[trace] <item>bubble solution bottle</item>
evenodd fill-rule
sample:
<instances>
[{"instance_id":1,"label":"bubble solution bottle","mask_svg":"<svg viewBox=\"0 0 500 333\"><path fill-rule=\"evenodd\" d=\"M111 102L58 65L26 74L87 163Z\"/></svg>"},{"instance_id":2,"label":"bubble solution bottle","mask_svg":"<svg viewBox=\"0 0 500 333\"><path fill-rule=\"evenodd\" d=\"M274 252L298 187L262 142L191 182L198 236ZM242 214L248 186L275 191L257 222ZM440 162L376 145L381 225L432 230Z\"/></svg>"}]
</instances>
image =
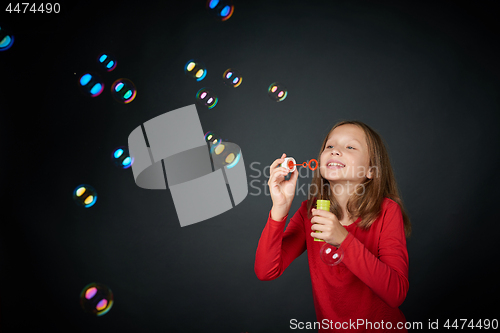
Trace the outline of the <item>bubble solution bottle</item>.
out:
<instances>
[{"instance_id":1,"label":"bubble solution bottle","mask_svg":"<svg viewBox=\"0 0 500 333\"><path fill-rule=\"evenodd\" d=\"M338 248L328 243L325 243L320 250L320 257L322 261L326 264L330 266L334 266L338 264L343 260L344 252L342 248ZM316 200L316 209L327 211L330 211L330 200ZM314 241L325 242L323 239L314 238ZM321 233L321 231L314 231L318 233Z\"/></svg>"}]
</instances>

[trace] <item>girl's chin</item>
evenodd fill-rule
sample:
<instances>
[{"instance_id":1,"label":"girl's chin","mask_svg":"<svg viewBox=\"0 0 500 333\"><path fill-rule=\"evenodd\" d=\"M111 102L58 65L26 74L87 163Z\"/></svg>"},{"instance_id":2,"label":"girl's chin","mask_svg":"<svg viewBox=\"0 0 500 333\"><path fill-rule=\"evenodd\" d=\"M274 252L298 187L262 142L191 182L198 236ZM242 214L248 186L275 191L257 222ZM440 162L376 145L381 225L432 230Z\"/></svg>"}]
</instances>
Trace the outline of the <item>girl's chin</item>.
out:
<instances>
[{"instance_id":1,"label":"girl's chin","mask_svg":"<svg viewBox=\"0 0 500 333\"><path fill-rule=\"evenodd\" d=\"M343 174L338 172L334 170L334 171L327 172L326 175L323 175L323 179L324 178L328 180L337 180L346 179L346 178Z\"/></svg>"},{"instance_id":2,"label":"girl's chin","mask_svg":"<svg viewBox=\"0 0 500 333\"><path fill-rule=\"evenodd\" d=\"M342 175L332 175L328 176L327 174L327 177L322 177L325 179L330 182L348 182L353 183L359 181L356 179L351 179Z\"/></svg>"},{"instance_id":3,"label":"girl's chin","mask_svg":"<svg viewBox=\"0 0 500 333\"><path fill-rule=\"evenodd\" d=\"M326 180L330 182L346 181L348 180L343 177L339 176L335 176L331 177L324 177Z\"/></svg>"}]
</instances>

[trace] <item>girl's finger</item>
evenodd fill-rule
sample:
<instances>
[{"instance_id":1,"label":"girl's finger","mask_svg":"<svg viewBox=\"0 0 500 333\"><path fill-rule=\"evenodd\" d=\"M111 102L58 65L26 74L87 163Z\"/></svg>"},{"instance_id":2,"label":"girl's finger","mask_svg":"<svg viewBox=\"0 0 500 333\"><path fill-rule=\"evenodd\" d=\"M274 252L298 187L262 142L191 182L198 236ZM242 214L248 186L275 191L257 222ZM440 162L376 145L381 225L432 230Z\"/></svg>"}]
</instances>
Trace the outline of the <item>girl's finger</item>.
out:
<instances>
[{"instance_id":1,"label":"girl's finger","mask_svg":"<svg viewBox=\"0 0 500 333\"><path fill-rule=\"evenodd\" d=\"M318 231L325 231L325 229L323 225L316 223L314 223L313 225L312 223L311 230Z\"/></svg>"},{"instance_id":2,"label":"girl's finger","mask_svg":"<svg viewBox=\"0 0 500 333\"><path fill-rule=\"evenodd\" d=\"M311 220L312 223L314 218L314 223L321 224L319 225L324 225L328 224L332 222L330 219L320 216L314 216Z\"/></svg>"},{"instance_id":3,"label":"girl's finger","mask_svg":"<svg viewBox=\"0 0 500 333\"><path fill-rule=\"evenodd\" d=\"M280 159L275 160L271 165L271 170L275 169L277 165L283 163L285 158L286 158L286 154L284 153L283 153Z\"/></svg>"},{"instance_id":4,"label":"girl's finger","mask_svg":"<svg viewBox=\"0 0 500 333\"><path fill-rule=\"evenodd\" d=\"M321 235L323 234L319 233L316 233L312 232L310 235L315 238L322 239L323 239Z\"/></svg>"},{"instance_id":5,"label":"girl's finger","mask_svg":"<svg viewBox=\"0 0 500 333\"><path fill-rule=\"evenodd\" d=\"M275 169L276 168L278 164L280 164L284 162L284 158L280 158L282 159L278 159L273 162L270 167L271 169L271 171Z\"/></svg>"}]
</instances>

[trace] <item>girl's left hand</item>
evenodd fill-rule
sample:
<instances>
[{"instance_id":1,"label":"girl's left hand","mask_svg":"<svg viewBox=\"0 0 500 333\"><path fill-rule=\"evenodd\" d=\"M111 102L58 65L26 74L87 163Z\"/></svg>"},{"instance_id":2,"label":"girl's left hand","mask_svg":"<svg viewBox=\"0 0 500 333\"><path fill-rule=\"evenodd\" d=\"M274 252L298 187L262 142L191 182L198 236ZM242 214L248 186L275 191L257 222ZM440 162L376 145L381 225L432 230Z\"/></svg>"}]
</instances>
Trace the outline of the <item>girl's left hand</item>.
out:
<instances>
[{"instance_id":1,"label":"girl's left hand","mask_svg":"<svg viewBox=\"0 0 500 333\"><path fill-rule=\"evenodd\" d=\"M311 236L320 239L322 239L326 242L334 246L339 247L342 242L344 241L348 234L348 232L340 223L338 219L332 212L322 210L314 209L313 207L312 212L313 217L311 219L312 224L311 229L314 232L311 232ZM318 231L322 231L322 233L315 233L316 229Z\"/></svg>"}]
</instances>

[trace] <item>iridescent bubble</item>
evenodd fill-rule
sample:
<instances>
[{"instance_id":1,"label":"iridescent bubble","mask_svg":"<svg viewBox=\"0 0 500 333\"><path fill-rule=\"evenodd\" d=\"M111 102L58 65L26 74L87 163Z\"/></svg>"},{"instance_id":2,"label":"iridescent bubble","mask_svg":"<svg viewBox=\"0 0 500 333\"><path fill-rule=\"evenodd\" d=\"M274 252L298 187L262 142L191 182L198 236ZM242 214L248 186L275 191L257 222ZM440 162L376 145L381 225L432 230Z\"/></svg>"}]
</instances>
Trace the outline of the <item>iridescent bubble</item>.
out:
<instances>
[{"instance_id":1,"label":"iridescent bubble","mask_svg":"<svg viewBox=\"0 0 500 333\"><path fill-rule=\"evenodd\" d=\"M113 294L111 290L106 286L98 283L92 283L84 287L80 295L80 304L84 311L97 316L101 316L107 313L111 308L113 304Z\"/></svg>"},{"instance_id":2,"label":"iridescent bubble","mask_svg":"<svg viewBox=\"0 0 500 333\"><path fill-rule=\"evenodd\" d=\"M278 82L274 82L269 86L268 91L268 96L273 100L277 102L280 102L284 100L287 96L287 91L286 87L282 84Z\"/></svg>"},{"instance_id":3,"label":"iridescent bubble","mask_svg":"<svg viewBox=\"0 0 500 333\"><path fill-rule=\"evenodd\" d=\"M73 197L74 201L80 206L84 206L82 207L88 208L94 205L97 199L97 193L93 187L91 186L86 184L82 184L82 185L77 186L73 192Z\"/></svg>"},{"instance_id":4,"label":"iridescent bubble","mask_svg":"<svg viewBox=\"0 0 500 333\"><path fill-rule=\"evenodd\" d=\"M228 142L224 142L223 143L221 139L219 143L211 148L211 152L214 165L215 168L218 168L226 166L229 169L235 166L238 162L240 158L240 148L236 144Z\"/></svg>"},{"instance_id":5,"label":"iridescent bubble","mask_svg":"<svg viewBox=\"0 0 500 333\"><path fill-rule=\"evenodd\" d=\"M86 73L81 76L79 80L79 84L81 89L84 93L85 95L93 97L96 97L100 95L104 89L104 85L103 81L100 76L94 73Z\"/></svg>"},{"instance_id":6,"label":"iridescent bubble","mask_svg":"<svg viewBox=\"0 0 500 333\"><path fill-rule=\"evenodd\" d=\"M120 168L123 169L129 168L133 163L133 158L130 156L129 151L127 147L122 146L115 149L111 155L111 158L115 165Z\"/></svg>"},{"instance_id":7,"label":"iridescent bubble","mask_svg":"<svg viewBox=\"0 0 500 333\"><path fill-rule=\"evenodd\" d=\"M198 103L211 109L217 104L218 100L217 96L210 90L207 88L203 88L198 91L196 95L196 99Z\"/></svg>"},{"instance_id":8,"label":"iridescent bubble","mask_svg":"<svg viewBox=\"0 0 500 333\"><path fill-rule=\"evenodd\" d=\"M219 20L224 21L225 21L231 17L234 11L234 6L232 0L208 0L206 4L206 7L209 13L213 16Z\"/></svg>"},{"instance_id":9,"label":"iridescent bubble","mask_svg":"<svg viewBox=\"0 0 500 333\"><path fill-rule=\"evenodd\" d=\"M213 145L217 145L220 141L219 138L218 138L213 134L214 133L210 131L206 133L205 134L205 141L209 143L211 148Z\"/></svg>"},{"instance_id":10,"label":"iridescent bubble","mask_svg":"<svg viewBox=\"0 0 500 333\"><path fill-rule=\"evenodd\" d=\"M97 61L102 68L109 72L110 72L116 68L117 64L116 58L112 55L108 53L102 53L97 57Z\"/></svg>"},{"instance_id":11,"label":"iridescent bubble","mask_svg":"<svg viewBox=\"0 0 500 333\"><path fill-rule=\"evenodd\" d=\"M230 68L223 73L223 79L225 84L232 87L236 88L237 87L241 84L242 80L242 78L238 71Z\"/></svg>"},{"instance_id":12,"label":"iridescent bubble","mask_svg":"<svg viewBox=\"0 0 500 333\"><path fill-rule=\"evenodd\" d=\"M187 75L197 80L198 81L200 81L204 79L207 73L207 71L205 65L201 62L193 59L188 61L185 65L184 70Z\"/></svg>"},{"instance_id":13,"label":"iridescent bubble","mask_svg":"<svg viewBox=\"0 0 500 333\"><path fill-rule=\"evenodd\" d=\"M9 49L13 44L14 40L14 36L10 32L9 30L0 26L0 51L5 51Z\"/></svg>"},{"instance_id":14,"label":"iridescent bubble","mask_svg":"<svg viewBox=\"0 0 500 333\"><path fill-rule=\"evenodd\" d=\"M111 93L114 99L120 103L127 104L134 100L136 96L137 92L136 88L134 84L130 79L120 78L113 83L111 87Z\"/></svg>"}]
</instances>

